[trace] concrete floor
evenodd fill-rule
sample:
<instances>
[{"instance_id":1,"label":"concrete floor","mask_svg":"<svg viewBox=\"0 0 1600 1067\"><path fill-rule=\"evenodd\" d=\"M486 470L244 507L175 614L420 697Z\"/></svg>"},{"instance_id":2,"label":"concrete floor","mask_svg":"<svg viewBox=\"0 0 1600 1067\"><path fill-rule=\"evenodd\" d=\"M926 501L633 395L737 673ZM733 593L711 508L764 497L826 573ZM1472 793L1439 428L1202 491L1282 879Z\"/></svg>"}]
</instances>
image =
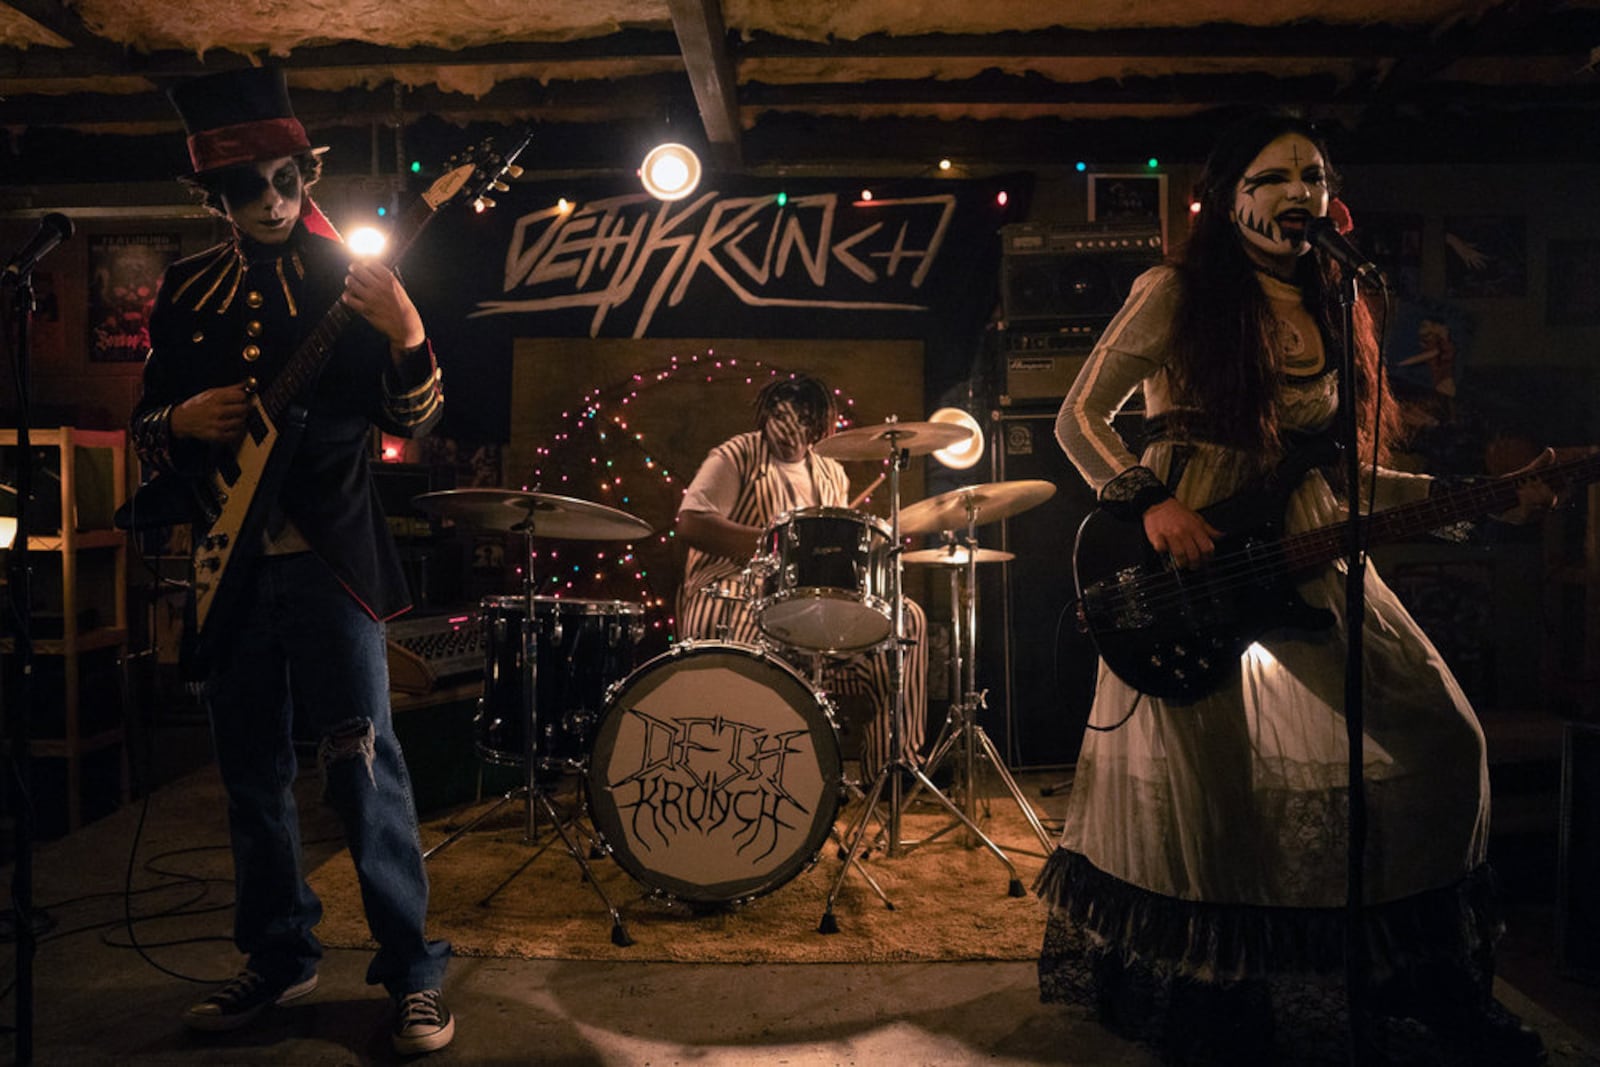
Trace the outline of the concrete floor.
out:
<instances>
[{"instance_id":1,"label":"concrete floor","mask_svg":"<svg viewBox=\"0 0 1600 1067\"><path fill-rule=\"evenodd\" d=\"M742 1065L747 1064L1019 1064L1142 1065L1160 1062L1152 1051L1114 1038L1083 1012L1039 1003L1033 962L842 965L716 965L457 959L447 977L446 994L459 1019L455 1044L427 1059L430 1064ZM363 981L367 952L330 950L315 994L267 1015L236 1035L203 1036L186 1033L179 1018L186 1005L238 966L226 936L231 921L228 861L214 771L192 772L60 841L38 847L32 897L54 920L35 959L32 1061L43 1064L259 1064L338 1065L395 1063L387 1038L387 1000ZM1600 1064L1600 989L1561 990L1561 1014L1502 980L1501 998L1541 1030L1557 1067ZM314 864L341 847L320 806L306 803L308 848ZM1048 817L1062 801L1037 792L1057 774L1023 774L1023 785ZM137 914L174 913L134 925L135 949L123 920L130 867ZM1547 965L1538 977L1539 946L1520 945L1532 983L1555 989ZM0 1058L20 1059L17 1035L0 1035ZM17 992L13 986L0 1003L0 1023L16 1016ZM4 947L2 983L18 973L13 945Z\"/></svg>"}]
</instances>

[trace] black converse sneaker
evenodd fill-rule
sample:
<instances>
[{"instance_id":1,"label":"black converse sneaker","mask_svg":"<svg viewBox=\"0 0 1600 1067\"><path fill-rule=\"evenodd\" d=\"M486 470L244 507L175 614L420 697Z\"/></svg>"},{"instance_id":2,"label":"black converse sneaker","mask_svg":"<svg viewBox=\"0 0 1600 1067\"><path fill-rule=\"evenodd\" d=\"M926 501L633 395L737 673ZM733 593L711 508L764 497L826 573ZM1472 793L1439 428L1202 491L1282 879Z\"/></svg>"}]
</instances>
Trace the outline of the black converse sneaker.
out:
<instances>
[{"instance_id":1,"label":"black converse sneaker","mask_svg":"<svg viewBox=\"0 0 1600 1067\"><path fill-rule=\"evenodd\" d=\"M300 982L288 985L273 983L247 968L222 987L187 1009L184 1016L185 1024L192 1029L211 1032L230 1031L246 1025L273 1004L283 1004L309 994L316 988L318 979L315 973Z\"/></svg>"},{"instance_id":2,"label":"black converse sneaker","mask_svg":"<svg viewBox=\"0 0 1600 1067\"><path fill-rule=\"evenodd\" d=\"M406 994L396 998L397 1014L391 1037L394 1049L403 1056L434 1051L447 1046L453 1039L455 1026L453 1017L443 1001L441 989L428 989Z\"/></svg>"}]
</instances>

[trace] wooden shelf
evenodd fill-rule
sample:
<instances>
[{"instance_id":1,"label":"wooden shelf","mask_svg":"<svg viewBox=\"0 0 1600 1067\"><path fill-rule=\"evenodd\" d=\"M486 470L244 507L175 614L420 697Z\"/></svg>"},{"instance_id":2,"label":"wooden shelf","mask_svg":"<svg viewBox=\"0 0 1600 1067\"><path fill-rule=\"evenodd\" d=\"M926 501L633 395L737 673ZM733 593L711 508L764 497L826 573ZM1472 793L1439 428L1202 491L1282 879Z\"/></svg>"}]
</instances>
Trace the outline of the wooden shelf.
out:
<instances>
[{"instance_id":1,"label":"wooden shelf","mask_svg":"<svg viewBox=\"0 0 1600 1067\"><path fill-rule=\"evenodd\" d=\"M86 789L98 789L104 798L105 752L113 756L119 780L114 784L117 803L127 802L129 774L120 686L112 687L116 694L112 725L98 714L91 733L82 706L85 683L105 685L106 658L93 653L115 652L113 671L121 670L128 642L127 595L127 535L110 527L113 514L128 496L126 433L61 427L30 430L29 443L35 456L54 450L54 467L44 476L58 485L59 508L54 532L29 534L25 543L30 554L59 558L59 569L33 566L35 611L42 597L61 621L48 638L32 637L33 655L60 660L60 685L48 692L36 684L32 699L58 701L60 706L32 708L33 713L48 712L54 736L31 739L29 749L36 757L61 760L66 770L61 781L64 797L36 795L33 802L43 830L55 825L65 833L77 829L84 821ZM0 428L0 447L17 451L18 431ZM15 643L9 632L0 643L0 651L10 655ZM90 754L98 757L94 775L86 773L84 761ZM31 457L17 457L18 463L35 461ZM62 816L52 824L50 814Z\"/></svg>"}]
</instances>

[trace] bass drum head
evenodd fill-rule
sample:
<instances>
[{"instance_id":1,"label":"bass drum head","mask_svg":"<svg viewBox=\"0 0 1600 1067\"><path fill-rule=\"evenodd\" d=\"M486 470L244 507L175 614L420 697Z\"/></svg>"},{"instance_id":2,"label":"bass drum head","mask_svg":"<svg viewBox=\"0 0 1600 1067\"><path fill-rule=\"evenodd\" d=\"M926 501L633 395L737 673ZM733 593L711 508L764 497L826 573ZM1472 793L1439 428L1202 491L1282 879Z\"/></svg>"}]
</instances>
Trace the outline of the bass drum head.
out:
<instances>
[{"instance_id":1,"label":"bass drum head","mask_svg":"<svg viewBox=\"0 0 1600 1067\"><path fill-rule=\"evenodd\" d=\"M763 650L742 645L689 642L642 665L609 695L596 735L587 780L593 821L619 864L633 879L691 904L734 902L775 890L811 863L829 836L841 799L842 767L836 731L826 703L792 667Z\"/></svg>"}]
</instances>

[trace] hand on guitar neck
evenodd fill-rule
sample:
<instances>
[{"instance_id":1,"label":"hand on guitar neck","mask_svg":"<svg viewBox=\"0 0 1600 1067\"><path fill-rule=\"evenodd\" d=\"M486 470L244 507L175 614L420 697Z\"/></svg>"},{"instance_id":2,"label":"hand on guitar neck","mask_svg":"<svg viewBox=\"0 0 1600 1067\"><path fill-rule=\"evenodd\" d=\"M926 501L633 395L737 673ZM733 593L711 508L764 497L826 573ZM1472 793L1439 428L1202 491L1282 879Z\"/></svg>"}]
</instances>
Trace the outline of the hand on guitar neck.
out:
<instances>
[{"instance_id":1,"label":"hand on guitar neck","mask_svg":"<svg viewBox=\"0 0 1600 1067\"><path fill-rule=\"evenodd\" d=\"M1146 539L1156 552L1167 555L1178 568L1195 568L1209 561L1215 553L1216 539L1224 535L1198 512L1173 497L1146 509L1141 519ZM1544 481L1531 478L1517 485L1517 506L1492 516L1499 521L1520 526L1538 519L1561 502L1556 491ZM1533 460L1508 474L1514 478L1533 473L1569 456L1558 456L1556 449L1546 448ZM1580 449L1570 451L1576 454L1588 451Z\"/></svg>"},{"instance_id":2,"label":"hand on guitar neck","mask_svg":"<svg viewBox=\"0 0 1600 1067\"><path fill-rule=\"evenodd\" d=\"M352 263L347 274L345 291L340 299L390 340L392 358L398 363L405 352L422 344L427 336L421 318L404 287L394 273L381 263L371 260L359 260Z\"/></svg>"},{"instance_id":3,"label":"hand on guitar neck","mask_svg":"<svg viewBox=\"0 0 1600 1067\"><path fill-rule=\"evenodd\" d=\"M1523 525L1543 516L1547 512L1561 503L1556 491L1540 479L1530 479L1517 485L1517 506L1493 516L1495 520L1516 525ZM1524 475L1530 474L1557 462L1558 458L1556 450L1546 447L1535 459L1518 469L1509 472L1511 477L1519 478Z\"/></svg>"}]
</instances>

